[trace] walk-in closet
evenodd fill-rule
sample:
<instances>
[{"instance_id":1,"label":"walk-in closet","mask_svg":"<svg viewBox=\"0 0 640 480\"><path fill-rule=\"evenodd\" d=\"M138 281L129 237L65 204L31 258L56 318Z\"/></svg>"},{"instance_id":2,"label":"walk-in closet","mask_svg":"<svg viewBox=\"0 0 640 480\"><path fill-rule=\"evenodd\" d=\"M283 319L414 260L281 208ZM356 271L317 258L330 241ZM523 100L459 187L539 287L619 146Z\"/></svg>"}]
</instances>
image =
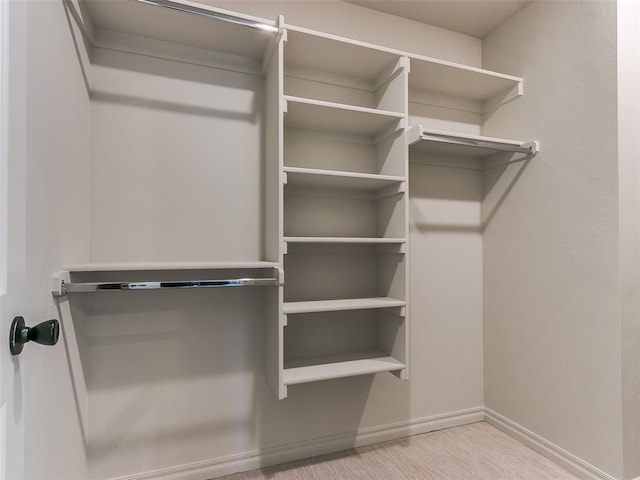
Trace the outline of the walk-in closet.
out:
<instances>
[{"instance_id":1,"label":"walk-in closet","mask_svg":"<svg viewBox=\"0 0 640 480\"><path fill-rule=\"evenodd\" d=\"M374 1L10 0L2 4L2 186L0 306L9 337L0 378L5 479L206 480L262 468L265 478L280 478L277 464L302 460L302 477L346 478L317 455L342 462L342 453L355 448L361 471L374 475L378 442L400 441L388 452L393 478L457 478L474 462L492 467L472 478L492 478L495 458L508 458L505 472L516 472L525 457L549 478L631 480L640 478L640 253L640 169L635 146L640 118L640 5L630 1ZM456 432L489 450L440 452ZM465 457L469 462L449 475L440 460ZM437 431L424 445L408 437Z\"/></svg>"}]
</instances>

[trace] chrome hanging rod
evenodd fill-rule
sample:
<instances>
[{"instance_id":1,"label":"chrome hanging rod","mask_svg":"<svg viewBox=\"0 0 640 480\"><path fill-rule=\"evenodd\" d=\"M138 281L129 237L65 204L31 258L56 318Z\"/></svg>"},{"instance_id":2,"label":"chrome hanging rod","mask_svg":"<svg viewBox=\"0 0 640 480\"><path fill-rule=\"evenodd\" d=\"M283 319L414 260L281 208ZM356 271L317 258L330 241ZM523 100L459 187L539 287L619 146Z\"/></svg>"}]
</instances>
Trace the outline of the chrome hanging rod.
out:
<instances>
[{"instance_id":1,"label":"chrome hanging rod","mask_svg":"<svg viewBox=\"0 0 640 480\"><path fill-rule=\"evenodd\" d=\"M194 15L247 27L276 34L280 31L277 26L268 24L214 11L203 8L190 4L185 4L176 2L169 0L132 0L139 2L165 8L180 12Z\"/></svg>"},{"instance_id":2,"label":"chrome hanging rod","mask_svg":"<svg viewBox=\"0 0 640 480\"><path fill-rule=\"evenodd\" d=\"M103 291L144 290L169 289L208 288L231 287L258 286L277 286L279 282L278 278L271 277L269 278L250 278L215 280L201 280L167 281L129 282L109 282L87 283L69 283L61 282L59 293L63 295L70 293L85 293Z\"/></svg>"},{"instance_id":3,"label":"chrome hanging rod","mask_svg":"<svg viewBox=\"0 0 640 480\"><path fill-rule=\"evenodd\" d=\"M430 133L424 133L420 138L423 140L427 141L458 145L472 147L510 152L521 153L528 155L534 155L536 152L535 146L527 144L521 146L483 140L466 139Z\"/></svg>"}]
</instances>

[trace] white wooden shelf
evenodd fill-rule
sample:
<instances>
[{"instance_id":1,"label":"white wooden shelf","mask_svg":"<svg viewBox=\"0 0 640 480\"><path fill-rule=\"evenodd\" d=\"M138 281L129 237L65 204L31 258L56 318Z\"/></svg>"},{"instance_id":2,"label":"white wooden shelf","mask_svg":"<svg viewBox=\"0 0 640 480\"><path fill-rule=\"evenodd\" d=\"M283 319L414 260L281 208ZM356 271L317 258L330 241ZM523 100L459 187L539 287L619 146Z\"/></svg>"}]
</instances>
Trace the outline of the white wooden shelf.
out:
<instances>
[{"instance_id":1,"label":"white wooden shelf","mask_svg":"<svg viewBox=\"0 0 640 480\"><path fill-rule=\"evenodd\" d=\"M369 190L371 191L386 187L406 180L404 177L343 171L316 169L296 167L283 167L286 174L286 184L305 187L334 188L339 188L359 190Z\"/></svg>"},{"instance_id":2,"label":"white wooden shelf","mask_svg":"<svg viewBox=\"0 0 640 480\"><path fill-rule=\"evenodd\" d=\"M407 56L410 60L409 88L463 97L479 101L486 101L502 93L517 88L519 94L522 94L523 78L470 66L397 50L288 25L285 25L289 36L285 52L285 61L298 69L307 69L320 71L376 82L389 66L401 56Z\"/></svg>"},{"instance_id":3,"label":"white wooden shelf","mask_svg":"<svg viewBox=\"0 0 640 480\"><path fill-rule=\"evenodd\" d=\"M283 306L283 314L289 314L340 311L400 307L406 306L406 301L388 297L378 297L376 298L361 298L317 301L285 302Z\"/></svg>"},{"instance_id":4,"label":"white wooden shelf","mask_svg":"<svg viewBox=\"0 0 640 480\"><path fill-rule=\"evenodd\" d=\"M405 115L401 113L343 104L286 95L284 97L287 103L285 118L286 125L324 131L331 131L363 135L380 135L403 127L403 122Z\"/></svg>"},{"instance_id":5,"label":"white wooden shelf","mask_svg":"<svg viewBox=\"0 0 640 480\"><path fill-rule=\"evenodd\" d=\"M502 93L506 93L517 87L517 93L521 96L523 82L522 78L450 62L443 61L432 58L419 56L411 56L410 63L409 88L458 96L480 101L489 100Z\"/></svg>"},{"instance_id":6,"label":"white wooden shelf","mask_svg":"<svg viewBox=\"0 0 640 480\"><path fill-rule=\"evenodd\" d=\"M91 272L144 271L167 271L190 270L216 270L239 269L259 269L263 268L267 269L278 268L279 264L277 262L255 261L229 261L227 262L169 262L147 263L92 263L68 265L64 266L63 270L70 273Z\"/></svg>"},{"instance_id":7,"label":"white wooden shelf","mask_svg":"<svg viewBox=\"0 0 640 480\"><path fill-rule=\"evenodd\" d=\"M368 83L368 88L372 89L398 61L401 55L371 45L293 26L286 25L288 37L285 51L285 64L291 69L297 72L308 70L326 73L359 80Z\"/></svg>"},{"instance_id":8,"label":"white wooden shelf","mask_svg":"<svg viewBox=\"0 0 640 480\"><path fill-rule=\"evenodd\" d=\"M498 138L463 134L436 130L426 129L420 125L415 125L410 128L407 135L407 142L410 146L411 152L420 152L433 155L443 155L447 156L484 158L499 152L521 149L528 151L527 155L535 155L539 147L537 142L526 143L522 141L502 139Z\"/></svg>"},{"instance_id":9,"label":"white wooden shelf","mask_svg":"<svg viewBox=\"0 0 640 480\"><path fill-rule=\"evenodd\" d=\"M406 238L388 238L366 237L301 237L285 236L283 241L290 243L322 243L345 244L402 244L406 243Z\"/></svg>"},{"instance_id":10,"label":"white wooden shelf","mask_svg":"<svg viewBox=\"0 0 640 480\"><path fill-rule=\"evenodd\" d=\"M169 9L134 1L114 1L84 0L84 4L95 28L108 31L112 31L215 51L257 59L261 59L268 43L275 36L269 32L254 30L238 25L220 22L213 23L210 19L174 11ZM195 6L202 10L259 22L276 26L274 21L255 17L208 6L202 3L192 3L174 0L175 5L185 4Z\"/></svg>"},{"instance_id":11,"label":"white wooden shelf","mask_svg":"<svg viewBox=\"0 0 640 480\"><path fill-rule=\"evenodd\" d=\"M316 357L288 362L283 372L283 385L290 385L369 374L383 372L398 371L404 369L405 365L396 359L378 352L367 352L323 357Z\"/></svg>"}]
</instances>

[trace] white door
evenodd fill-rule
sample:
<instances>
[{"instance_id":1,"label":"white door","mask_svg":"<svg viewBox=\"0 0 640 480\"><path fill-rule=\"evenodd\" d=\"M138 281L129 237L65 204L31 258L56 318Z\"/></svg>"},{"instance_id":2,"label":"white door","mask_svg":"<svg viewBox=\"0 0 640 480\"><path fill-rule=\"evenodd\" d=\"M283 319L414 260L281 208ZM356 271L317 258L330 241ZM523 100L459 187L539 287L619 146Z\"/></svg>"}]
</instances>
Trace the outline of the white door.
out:
<instances>
[{"instance_id":1,"label":"white door","mask_svg":"<svg viewBox=\"0 0 640 480\"><path fill-rule=\"evenodd\" d=\"M3 479L21 479L24 474L24 447L25 421L24 400L26 383L22 374L24 369L22 359L10 354L8 338L10 326L14 317L20 315L26 301L25 292L26 271L25 238L26 181L25 174L26 146L26 71L24 57L26 51L25 6L21 3L4 1L0 3L1 26L0 31L2 73L1 78L1 111L0 150L1 154L0 181L0 377L1 384L0 397L0 440L2 447L0 454L0 473Z\"/></svg>"},{"instance_id":2,"label":"white door","mask_svg":"<svg viewBox=\"0 0 640 480\"><path fill-rule=\"evenodd\" d=\"M1 83L0 168L0 477L9 480L79 480L88 478L86 463L86 439L81 425L79 400L72 383L68 349L61 331L57 346L43 346L29 341L19 355L11 355L9 347L9 330L14 317L23 316L28 327L53 318L61 320L56 301L51 294L51 274L62 264L78 261L67 252L82 252L76 241L83 236L68 225L79 217L70 198L87 189L85 179L67 159L76 157L86 163L86 154L73 153L91 140L88 130L82 130L89 121L89 103L82 78L69 19L62 0L0 0Z\"/></svg>"}]
</instances>

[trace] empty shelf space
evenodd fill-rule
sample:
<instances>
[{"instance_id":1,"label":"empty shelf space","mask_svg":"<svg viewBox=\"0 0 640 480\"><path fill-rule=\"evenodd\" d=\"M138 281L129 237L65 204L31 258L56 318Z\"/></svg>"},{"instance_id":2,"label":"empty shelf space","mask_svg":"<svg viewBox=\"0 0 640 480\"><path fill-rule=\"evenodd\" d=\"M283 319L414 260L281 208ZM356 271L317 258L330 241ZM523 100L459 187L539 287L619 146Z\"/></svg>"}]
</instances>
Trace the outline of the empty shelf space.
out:
<instances>
[{"instance_id":1,"label":"empty shelf space","mask_svg":"<svg viewBox=\"0 0 640 480\"><path fill-rule=\"evenodd\" d=\"M506 93L517 87L521 87L523 79L521 78L459 64L442 61L426 57L411 57L410 62L409 88L441 93L463 97L479 101L486 101L502 93Z\"/></svg>"},{"instance_id":2,"label":"empty shelf space","mask_svg":"<svg viewBox=\"0 0 640 480\"><path fill-rule=\"evenodd\" d=\"M513 152L528 155L534 155L538 149L537 142L526 143L522 141L472 135L426 129L420 125L410 127L407 137L411 152L418 152L451 156L484 158L499 152Z\"/></svg>"},{"instance_id":3,"label":"empty shelf space","mask_svg":"<svg viewBox=\"0 0 640 480\"><path fill-rule=\"evenodd\" d=\"M316 169L295 167L283 167L286 174L286 183L291 185L307 187L338 188L361 190L375 190L389 186L393 184L405 181L405 177L397 176L372 174L331 170Z\"/></svg>"},{"instance_id":4,"label":"empty shelf space","mask_svg":"<svg viewBox=\"0 0 640 480\"><path fill-rule=\"evenodd\" d=\"M404 369L405 365L393 357L385 356L379 352L369 352L363 353L347 354L290 361L283 372L283 385L289 385L298 384L382 372L398 371Z\"/></svg>"},{"instance_id":5,"label":"empty shelf space","mask_svg":"<svg viewBox=\"0 0 640 480\"><path fill-rule=\"evenodd\" d=\"M285 62L287 66L300 70L308 70L324 72L335 75L357 79L373 84L383 80L386 72L398 61L401 55L379 49L372 45L366 45L360 42L311 31L287 25L288 36L285 51Z\"/></svg>"},{"instance_id":6,"label":"empty shelf space","mask_svg":"<svg viewBox=\"0 0 640 480\"><path fill-rule=\"evenodd\" d=\"M406 243L406 238L379 238L341 237L298 237L286 236L283 241L290 243L322 243L345 244L402 244Z\"/></svg>"},{"instance_id":7,"label":"empty shelf space","mask_svg":"<svg viewBox=\"0 0 640 480\"><path fill-rule=\"evenodd\" d=\"M388 297L379 297L375 298L361 298L332 300L289 302L283 304L283 314L293 314L317 312L339 311L365 309L374 309L398 307L402 307L406 306L406 301Z\"/></svg>"},{"instance_id":8,"label":"empty shelf space","mask_svg":"<svg viewBox=\"0 0 640 480\"><path fill-rule=\"evenodd\" d=\"M387 111L323 101L285 95L284 98L287 102L285 121L286 125L325 131L332 131L365 135L382 135L390 131L394 131L403 127L402 123L406 115L402 113Z\"/></svg>"}]
</instances>

